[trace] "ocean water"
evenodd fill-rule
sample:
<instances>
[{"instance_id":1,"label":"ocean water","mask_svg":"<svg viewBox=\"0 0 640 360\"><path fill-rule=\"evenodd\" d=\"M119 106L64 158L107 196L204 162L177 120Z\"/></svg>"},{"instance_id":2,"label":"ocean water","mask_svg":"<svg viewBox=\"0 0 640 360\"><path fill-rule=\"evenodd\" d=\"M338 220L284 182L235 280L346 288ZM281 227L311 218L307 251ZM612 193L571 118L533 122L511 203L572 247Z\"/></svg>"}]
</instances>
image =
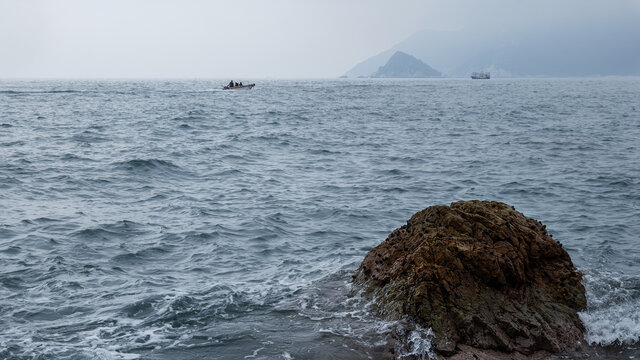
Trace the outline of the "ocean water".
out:
<instances>
[{"instance_id":1,"label":"ocean water","mask_svg":"<svg viewBox=\"0 0 640 360\"><path fill-rule=\"evenodd\" d=\"M561 241L584 276L589 308L580 314L587 330L585 341L626 359L640 355L640 78L596 78L592 79L392 80L260 80L252 91L220 91L228 80L174 81L36 81L0 80L0 359L342 359L377 358L394 326L409 335L398 356L429 353L430 330L382 321L370 313L368 300L349 296L351 275L367 252L416 212L428 206L472 199L502 200L527 215L545 223L555 239Z\"/></svg>"}]
</instances>

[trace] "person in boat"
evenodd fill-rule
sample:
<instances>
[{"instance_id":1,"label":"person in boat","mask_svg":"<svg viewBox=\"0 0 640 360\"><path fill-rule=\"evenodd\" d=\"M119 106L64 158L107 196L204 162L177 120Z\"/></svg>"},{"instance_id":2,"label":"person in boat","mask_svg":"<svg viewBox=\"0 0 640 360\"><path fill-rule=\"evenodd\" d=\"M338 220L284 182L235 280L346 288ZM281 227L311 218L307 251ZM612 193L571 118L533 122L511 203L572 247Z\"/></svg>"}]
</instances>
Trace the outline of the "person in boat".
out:
<instances>
[{"instance_id":1,"label":"person in boat","mask_svg":"<svg viewBox=\"0 0 640 360\"><path fill-rule=\"evenodd\" d=\"M240 82L239 85L241 88L243 86L242 82Z\"/></svg>"},{"instance_id":2,"label":"person in boat","mask_svg":"<svg viewBox=\"0 0 640 360\"><path fill-rule=\"evenodd\" d=\"M237 81L235 84L236 88L238 85Z\"/></svg>"},{"instance_id":3,"label":"person in boat","mask_svg":"<svg viewBox=\"0 0 640 360\"><path fill-rule=\"evenodd\" d=\"M234 83L232 79L228 85L228 87L234 87Z\"/></svg>"}]
</instances>

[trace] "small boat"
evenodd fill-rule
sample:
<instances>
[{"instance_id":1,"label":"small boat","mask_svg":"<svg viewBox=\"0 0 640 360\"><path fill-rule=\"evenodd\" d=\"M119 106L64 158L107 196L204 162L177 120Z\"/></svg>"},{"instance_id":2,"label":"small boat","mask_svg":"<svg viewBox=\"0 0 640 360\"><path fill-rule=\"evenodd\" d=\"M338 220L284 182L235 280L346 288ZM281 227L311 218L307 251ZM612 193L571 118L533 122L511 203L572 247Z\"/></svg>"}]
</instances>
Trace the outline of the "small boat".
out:
<instances>
[{"instance_id":1,"label":"small boat","mask_svg":"<svg viewBox=\"0 0 640 360\"><path fill-rule=\"evenodd\" d=\"M490 72L474 72L471 74L471 78L474 79L490 79Z\"/></svg>"},{"instance_id":2,"label":"small boat","mask_svg":"<svg viewBox=\"0 0 640 360\"><path fill-rule=\"evenodd\" d=\"M239 85L231 87L229 86L228 85L223 87L223 90L248 90L252 89L255 85L255 83L251 83L253 84L243 85Z\"/></svg>"}]
</instances>

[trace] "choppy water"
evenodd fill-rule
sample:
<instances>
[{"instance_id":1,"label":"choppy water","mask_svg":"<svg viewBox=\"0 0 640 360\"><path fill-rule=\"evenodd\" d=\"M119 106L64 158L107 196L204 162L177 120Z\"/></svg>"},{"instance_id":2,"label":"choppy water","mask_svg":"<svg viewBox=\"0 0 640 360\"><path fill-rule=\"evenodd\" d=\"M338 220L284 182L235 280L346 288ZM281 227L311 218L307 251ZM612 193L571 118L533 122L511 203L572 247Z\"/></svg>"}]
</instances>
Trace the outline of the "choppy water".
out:
<instances>
[{"instance_id":1,"label":"choppy water","mask_svg":"<svg viewBox=\"0 0 640 360\"><path fill-rule=\"evenodd\" d=\"M350 276L367 251L422 207L459 200L488 199L507 202L528 216L543 221L568 250L577 266L584 272L589 308L582 315L590 342L612 346L626 356L639 355L640 332L640 78L602 79L462 80L379 80L259 81L254 91L220 92L223 81L0 81L0 358L19 359L243 359L343 359L375 357L391 325L369 315L363 299L347 297ZM417 328L406 351L425 352L428 336Z\"/></svg>"}]
</instances>

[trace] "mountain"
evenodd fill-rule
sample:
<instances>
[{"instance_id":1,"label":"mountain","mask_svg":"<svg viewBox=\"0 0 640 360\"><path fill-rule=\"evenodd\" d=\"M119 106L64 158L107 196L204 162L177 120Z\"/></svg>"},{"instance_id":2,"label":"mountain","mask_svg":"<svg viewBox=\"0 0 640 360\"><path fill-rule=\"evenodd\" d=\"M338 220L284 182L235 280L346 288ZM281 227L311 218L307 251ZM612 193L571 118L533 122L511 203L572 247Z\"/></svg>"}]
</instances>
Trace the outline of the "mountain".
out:
<instances>
[{"instance_id":1,"label":"mountain","mask_svg":"<svg viewBox=\"0 0 640 360\"><path fill-rule=\"evenodd\" d=\"M378 78L417 78L440 77L441 73L435 70L420 60L410 55L400 51L396 51L389 59L386 64L378 69L375 73L371 74L371 77Z\"/></svg>"},{"instance_id":2,"label":"mountain","mask_svg":"<svg viewBox=\"0 0 640 360\"><path fill-rule=\"evenodd\" d=\"M358 64L344 74L343 76L349 78L368 77L375 72L388 61L391 55L395 52L391 49L371 57Z\"/></svg>"},{"instance_id":3,"label":"mountain","mask_svg":"<svg viewBox=\"0 0 640 360\"><path fill-rule=\"evenodd\" d=\"M346 73L346 77L370 76L376 68L385 64L395 52L400 51L412 54L442 72L444 76L465 77L476 71L491 71L492 77L505 77L516 76L520 77L541 76L556 77L581 76L640 75L640 21L622 21L615 24L605 22L562 25L549 25L539 29L518 29L511 31L495 28L480 28L451 31L424 30L415 33L408 38L387 50L360 63Z\"/></svg>"}]
</instances>

